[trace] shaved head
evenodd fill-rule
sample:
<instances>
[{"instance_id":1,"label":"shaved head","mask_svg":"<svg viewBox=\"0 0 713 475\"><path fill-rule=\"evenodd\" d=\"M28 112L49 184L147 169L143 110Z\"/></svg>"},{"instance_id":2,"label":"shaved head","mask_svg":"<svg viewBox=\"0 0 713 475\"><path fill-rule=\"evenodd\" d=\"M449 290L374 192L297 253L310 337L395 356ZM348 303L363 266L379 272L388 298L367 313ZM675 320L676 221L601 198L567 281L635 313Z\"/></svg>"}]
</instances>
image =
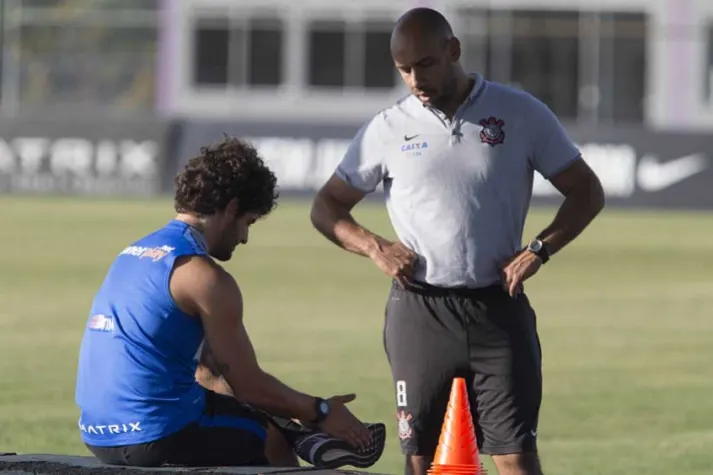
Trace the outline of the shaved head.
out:
<instances>
[{"instance_id":1,"label":"shaved head","mask_svg":"<svg viewBox=\"0 0 713 475\"><path fill-rule=\"evenodd\" d=\"M404 82L415 96L425 105L441 108L452 103L458 92L459 85L463 83L465 75L459 63L461 52L459 40L455 36L451 26L444 16L437 11L429 8L421 7L409 10L398 19L393 29L390 43L392 58Z\"/></svg>"},{"instance_id":2,"label":"shaved head","mask_svg":"<svg viewBox=\"0 0 713 475\"><path fill-rule=\"evenodd\" d=\"M452 28L446 18L439 12L430 8L420 7L409 10L403 14L397 21L392 33L392 46L396 36L405 35L430 36L445 41L454 36Z\"/></svg>"}]
</instances>

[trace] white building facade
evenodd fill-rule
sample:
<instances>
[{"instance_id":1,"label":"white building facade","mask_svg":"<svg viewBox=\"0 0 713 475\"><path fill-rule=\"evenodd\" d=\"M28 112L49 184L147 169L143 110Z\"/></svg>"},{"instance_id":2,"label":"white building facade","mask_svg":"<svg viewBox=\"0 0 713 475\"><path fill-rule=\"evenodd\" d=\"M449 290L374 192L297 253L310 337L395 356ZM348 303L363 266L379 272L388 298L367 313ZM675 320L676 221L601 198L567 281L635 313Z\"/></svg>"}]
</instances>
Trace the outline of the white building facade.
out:
<instances>
[{"instance_id":1,"label":"white building facade","mask_svg":"<svg viewBox=\"0 0 713 475\"><path fill-rule=\"evenodd\" d=\"M444 12L464 44L464 64L489 78L525 88L545 101L566 122L590 125L640 125L659 130L705 130L713 128L713 2L702 0L470 0L403 1L363 0L354 3L334 0L183 0L177 2L165 1L161 18L167 32L157 51L162 64L157 103L165 116L259 121L352 123L362 121L406 92L390 62L388 40L392 22L408 8L422 4Z\"/></svg>"}]
</instances>

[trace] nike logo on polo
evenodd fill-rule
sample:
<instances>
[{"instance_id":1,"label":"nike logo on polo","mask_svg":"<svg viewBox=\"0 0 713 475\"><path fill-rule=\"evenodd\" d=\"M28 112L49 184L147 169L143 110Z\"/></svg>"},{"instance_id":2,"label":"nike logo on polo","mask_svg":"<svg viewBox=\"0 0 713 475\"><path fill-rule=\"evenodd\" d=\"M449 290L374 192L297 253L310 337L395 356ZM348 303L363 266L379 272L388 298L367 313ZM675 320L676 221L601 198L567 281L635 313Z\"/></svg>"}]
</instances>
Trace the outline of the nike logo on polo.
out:
<instances>
[{"instance_id":1,"label":"nike logo on polo","mask_svg":"<svg viewBox=\"0 0 713 475\"><path fill-rule=\"evenodd\" d=\"M409 141L419 136L419 134L417 134L412 136L404 135L404 141Z\"/></svg>"},{"instance_id":2,"label":"nike logo on polo","mask_svg":"<svg viewBox=\"0 0 713 475\"><path fill-rule=\"evenodd\" d=\"M705 155L699 153L697 154L692 154L664 162L660 162L650 155L642 157L638 166L637 175L640 188L645 191L653 192L663 190L703 171L708 167L708 161Z\"/></svg>"}]
</instances>

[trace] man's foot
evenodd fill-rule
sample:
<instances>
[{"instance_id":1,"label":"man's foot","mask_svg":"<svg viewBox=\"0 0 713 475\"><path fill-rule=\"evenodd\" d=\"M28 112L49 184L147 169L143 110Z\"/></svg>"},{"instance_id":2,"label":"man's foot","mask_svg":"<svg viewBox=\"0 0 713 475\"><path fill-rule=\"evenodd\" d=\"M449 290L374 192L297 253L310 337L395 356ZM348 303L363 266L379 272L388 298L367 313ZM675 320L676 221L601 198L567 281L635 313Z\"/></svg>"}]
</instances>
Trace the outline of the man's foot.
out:
<instances>
[{"instance_id":1,"label":"man's foot","mask_svg":"<svg viewBox=\"0 0 713 475\"><path fill-rule=\"evenodd\" d=\"M365 424L371 434L370 443L362 449L356 449L343 440L335 438L323 432L308 429L292 420L282 418L272 417L273 421L293 447L297 455L306 462L318 468L335 469L348 465L360 468L368 468L378 461L384 450L386 435L385 425L381 423Z\"/></svg>"}]
</instances>

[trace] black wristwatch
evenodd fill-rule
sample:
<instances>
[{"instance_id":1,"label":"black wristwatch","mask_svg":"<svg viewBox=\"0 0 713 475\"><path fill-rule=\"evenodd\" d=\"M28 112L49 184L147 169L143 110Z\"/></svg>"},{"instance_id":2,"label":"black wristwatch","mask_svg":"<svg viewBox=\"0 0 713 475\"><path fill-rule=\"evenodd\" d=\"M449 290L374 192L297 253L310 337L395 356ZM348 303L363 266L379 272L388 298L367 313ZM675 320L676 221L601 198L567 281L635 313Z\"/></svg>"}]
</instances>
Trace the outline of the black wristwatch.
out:
<instances>
[{"instance_id":1,"label":"black wristwatch","mask_svg":"<svg viewBox=\"0 0 713 475\"><path fill-rule=\"evenodd\" d=\"M546 247L542 240L538 239L534 239L527 245L527 250L536 254L541 260L544 265L549 259L549 255Z\"/></svg>"},{"instance_id":2,"label":"black wristwatch","mask_svg":"<svg viewBox=\"0 0 713 475\"><path fill-rule=\"evenodd\" d=\"M330 411L330 407L329 402L319 397L315 397L315 407L316 417L309 422L316 424L322 422L329 415Z\"/></svg>"}]
</instances>

